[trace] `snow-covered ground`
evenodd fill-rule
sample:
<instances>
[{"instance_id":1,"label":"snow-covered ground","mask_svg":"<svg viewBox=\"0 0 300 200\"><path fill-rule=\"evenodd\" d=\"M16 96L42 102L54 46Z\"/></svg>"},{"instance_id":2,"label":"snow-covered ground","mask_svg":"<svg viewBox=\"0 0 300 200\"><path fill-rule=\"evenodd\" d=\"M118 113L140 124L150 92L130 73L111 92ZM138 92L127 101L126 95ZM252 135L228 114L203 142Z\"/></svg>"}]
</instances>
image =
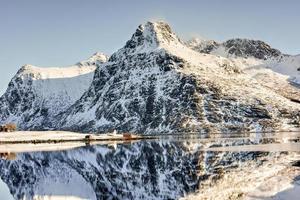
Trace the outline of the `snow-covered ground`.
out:
<instances>
[{"instance_id":1,"label":"snow-covered ground","mask_svg":"<svg viewBox=\"0 0 300 200\"><path fill-rule=\"evenodd\" d=\"M147 139L147 137L144 137L136 135L131 135L131 138L124 138L122 134L107 133L107 134L87 134L79 133L64 131L19 131L17 132L0 132L0 153L19 153L30 152L53 151L59 151L71 149L81 147L88 145L101 145L110 146L114 148L119 144L126 143L132 143L140 140L141 139ZM89 137L88 144L85 137L88 135ZM148 138L153 139L153 137Z\"/></svg>"},{"instance_id":2,"label":"snow-covered ground","mask_svg":"<svg viewBox=\"0 0 300 200\"><path fill-rule=\"evenodd\" d=\"M9 133L4 132L0 134L0 141L5 142L9 142L22 141L22 142L38 140L40 141L57 140L77 140L84 139L85 135L87 135L88 134L83 134L71 132L63 131L18 131L16 132L7 132Z\"/></svg>"},{"instance_id":3,"label":"snow-covered ground","mask_svg":"<svg viewBox=\"0 0 300 200\"><path fill-rule=\"evenodd\" d=\"M64 131L20 131L16 132L0 132L0 145L4 144L3 148L0 146L0 153L1 149L5 149L6 144L13 144L17 143L20 144L31 143L35 143L68 142L76 142L85 141L87 135L90 141L95 141L99 142L103 141L107 142L112 141L135 140L141 139L145 139L148 137L144 136L132 135L128 138L124 137L123 134L113 134L115 133L99 134L91 133L87 134L79 133Z\"/></svg>"},{"instance_id":4,"label":"snow-covered ground","mask_svg":"<svg viewBox=\"0 0 300 200\"><path fill-rule=\"evenodd\" d=\"M298 180L298 183L293 184L287 189L276 194L272 197L265 198L265 200L297 200L299 199L300 189L300 183Z\"/></svg>"}]
</instances>

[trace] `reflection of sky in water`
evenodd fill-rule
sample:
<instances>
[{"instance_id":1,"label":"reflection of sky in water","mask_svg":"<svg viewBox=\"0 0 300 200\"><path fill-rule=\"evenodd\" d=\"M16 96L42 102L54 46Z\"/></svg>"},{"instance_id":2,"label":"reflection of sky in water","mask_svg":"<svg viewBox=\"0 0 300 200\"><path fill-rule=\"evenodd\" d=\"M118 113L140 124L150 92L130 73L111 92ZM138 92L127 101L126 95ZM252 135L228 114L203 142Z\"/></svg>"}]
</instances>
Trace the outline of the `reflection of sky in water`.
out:
<instances>
[{"instance_id":1,"label":"reflection of sky in water","mask_svg":"<svg viewBox=\"0 0 300 200\"><path fill-rule=\"evenodd\" d=\"M0 199L3 200L12 200L14 199L10 193L10 192L6 184L0 179Z\"/></svg>"}]
</instances>

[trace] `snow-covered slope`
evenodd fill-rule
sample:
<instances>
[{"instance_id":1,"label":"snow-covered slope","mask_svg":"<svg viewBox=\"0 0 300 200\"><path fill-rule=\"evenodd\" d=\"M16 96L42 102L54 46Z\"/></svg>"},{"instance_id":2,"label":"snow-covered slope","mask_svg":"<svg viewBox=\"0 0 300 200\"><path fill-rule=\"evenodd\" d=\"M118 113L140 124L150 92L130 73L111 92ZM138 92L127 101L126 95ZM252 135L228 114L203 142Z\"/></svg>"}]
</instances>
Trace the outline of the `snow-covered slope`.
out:
<instances>
[{"instance_id":1,"label":"snow-covered slope","mask_svg":"<svg viewBox=\"0 0 300 200\"><path fill-rule=\"evenodd\" d=\"M270 66L273 71L286 75L288 75L290 81L300 85L300 55L295 55L297 56L287 56L283 57L280 61L276 63L276 62L269 64L271 65L267 64L267 67Z\"/></svg>"},{"instance_id":2,"label":"snow-covered slope","mask_svg":"<svg viewBox=\"0 0 300 200\"><path fill-rule=\"evenodd\" d=\"M186 43L189 47L199 52L211 54L229 58L233 60L243 60L247 67L265 68L270 69L275 72L288 76L288 81L298 84L300 83L300 56L298 55L294 56L288 55L282 53L278 50L273 48L265 42L257 40L241 39L230 39L225 42L221 43L216 42L212 40L206 40L194 38Z\"/></svg>"},{"instance_id":3,"label":"snow-covered slope","mask_svg":"<svg viewBox=\"0 0 300 200\"><path fill-rule=\"evenodd\" d=\"M149 22L138 27L138 28L126 45L111 56L108 62L98 67L95 72L95 76L90 87L79 100L58 118L58 128L70 129L84 131L95 131L104 132L114 129L139 133L187 132L196 131L204 132L219 131L266 130L272 130L290 127L299 126L300 108L298 103L259 82L253 75L243 72L246 63L239 67L238 61L214 55L199 53L186 46L171 30L168 24L161 22Z\"/></svg>"},{"instance_id":4,"label":"snow-covered slope","mask_svg":"<svg viewBox=\"0 0 300 200\"><path fill-rule=\"evenodd\" d=\"M99 53L95 53L91 58L76 65L64 68L41 68L30 65L26 65L22 67L13 78L9 84L8 88L4 94L0 99L0 123L5 123L12 122L17 124L20 129L44 129L48 128L54 116L66 109L82 96L83 93L87 90L91 83L97 65L106 61L107 57Z\"/></svg>"}]
</instances>

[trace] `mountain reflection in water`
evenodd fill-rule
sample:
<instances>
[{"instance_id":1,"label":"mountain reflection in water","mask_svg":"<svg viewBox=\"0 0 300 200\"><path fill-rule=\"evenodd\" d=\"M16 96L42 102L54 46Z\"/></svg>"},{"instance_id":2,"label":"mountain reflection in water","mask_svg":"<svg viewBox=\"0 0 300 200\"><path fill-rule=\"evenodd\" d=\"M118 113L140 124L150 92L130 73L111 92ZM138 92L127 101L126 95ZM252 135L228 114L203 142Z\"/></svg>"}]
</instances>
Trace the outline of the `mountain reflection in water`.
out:
<instances>
[{"instance_id":1,"label":"mountain reflection in water","mask_svg":"<svg viewBox=\"0 0 300 200\"><path fill-rule=\"evenodd\" d=\"M283 170L292 170L289 174L293 172L295 176L300 176L296 163L299 159L299 142L300 134L293 133L277 136L272 135L248 137L235 135L235 137L201 137L197 136L181 137L167 137L151 141L141 141L130 144L104 145L87 146L63 151L47 152L18 153L13 160L5 159L0 160L0 177L8 187L10 192L15 199L177 199L182 198L217 199L220 192L220 198L226 199L226 195L234 200L248 196L245 192L250 192L249 180L263 181L259 177L272 176L271 172L278 174ZM238 184L240 188L233 190L234 184Z\"/></svg>"}]
</instances>

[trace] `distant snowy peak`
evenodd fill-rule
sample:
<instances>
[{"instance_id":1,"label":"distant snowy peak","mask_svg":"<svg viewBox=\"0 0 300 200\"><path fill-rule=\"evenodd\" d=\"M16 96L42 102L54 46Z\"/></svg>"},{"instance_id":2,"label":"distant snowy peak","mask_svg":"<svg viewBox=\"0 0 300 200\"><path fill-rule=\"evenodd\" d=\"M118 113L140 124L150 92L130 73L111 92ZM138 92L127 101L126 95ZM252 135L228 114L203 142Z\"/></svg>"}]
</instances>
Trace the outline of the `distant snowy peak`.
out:
<instances>
[{"instance_id":1,"label":"distant snowy peak","mask_svg":"<svg viewBox=\"0 0 300 200\"><path fill-rule=\"evenodd\" d=\"M243 57L247 58L252 56L259 59L266 59L279 56L283 54L278 50L271 47L271 46L264 42L259 40L239 39L232 39L227 41L222 44L225 48L228 53L239 57Z\"/></svg>"},{"instance_id":2,"label":"distant snowy peak","mask_svg":"<svg viewBox=\"0 0 300 200\"><path fill-rule=\"evenodd\" d=\"M283 55L279 50L273 48L268 44L264 42L259 40L255 40L235 38L236 39L231 39L226 41L222 43L218 43L214 40L210 40L194 39L187 42L187 45L191 48L201 53L208 53L222 56L227 57L239 57L246 58L253 57L259 59L265 60L271 58L276 58Z\"/></svg>"},{"instance_id":3,"label":"distant snowy peak","mask_svg":"<svg viewBox=\"0 0 300 200\"><path fill-rule=\"evenodd\" d=\"M194 38L186 42L186 45L191 48L197 51L197 52L204 53L209 53L214 49L216 49L219 45L220 44L213 40L209 40L197 38Z\"/></svg>"},{"instance_id":4,"label":"distant snowy peak","mask_svg":"<svg viewBox=\"0 0 300 200\"><path fill-rule=\"evenodd\" d=\"M241 65L240 67L244 66L244 68L253 75L255 76L262 73L262 71L257 69L269 69L278 74L276 75L286 75L288 81L293 83L300 84L300 56L298 55L294 56L281 53L279 50L273 48L268 44L264 42L259 40L239 39L240 38L227 40L227 41L222 43L218 43L212 40L205 40L196 38L185 43L190 48L198 52L220 56L235 61ZM255 69L257 70L249 70L251 69Z\"/></svg>"},{"instance_id":5,"label":"distant snowy peak","mask_svg":"<svg viewBox=\"0 0 300 200\"><path fill-rule=\"evenodd\" d=\"M93 72L96 68L96 66L105 62L108 60L108 56L102 53L97 52L88 59L80 62L75 65L67 67L38 67L33 65L27 64L21 67L17 73L15 77L31 78L35 80L38 79L43 79L64 78L69 78Z\"/></svg>"},{"instance_id":6,"label":"distant snowy peak","mask_svg":"<svg viewBox=\"0 0 300 200\"><path fill-rule=\"evenodd\" d=\"M30 65L23 65L17 73L15 77L30 78L34 80L50 79L61 78L69 78L90 73L95 70L96 66L94 65L80 66L76 65L64 68L60 67L53 67L47 68Z\"/></svg>"},{"instance_id":7,"label":"distant snowy peak","mask_svg":"<svg viewBox=\"0 0 300 200\"><path fill-rule=\"evenodd\" d=\"M109 57L110 56L105 55L105 54L100 52L96 52L96 53L91 56L91 57L86 60L80 62L76 65L82 66L87 65L98 65L108 61Z\"/></svg>"}]
</instances>

